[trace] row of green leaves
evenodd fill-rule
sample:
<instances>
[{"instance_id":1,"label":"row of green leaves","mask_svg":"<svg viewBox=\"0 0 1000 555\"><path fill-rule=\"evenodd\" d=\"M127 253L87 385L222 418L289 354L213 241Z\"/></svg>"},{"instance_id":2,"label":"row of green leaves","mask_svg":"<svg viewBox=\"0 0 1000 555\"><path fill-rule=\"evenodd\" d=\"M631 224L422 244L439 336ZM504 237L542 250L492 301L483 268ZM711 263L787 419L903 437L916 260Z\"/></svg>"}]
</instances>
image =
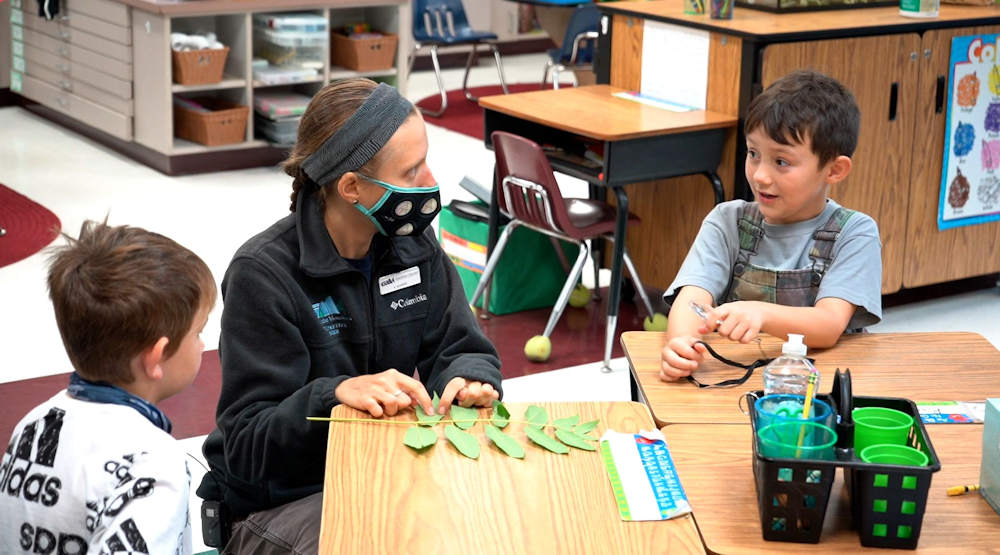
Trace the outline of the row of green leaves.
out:
<instances>
[{"instance_id":1,"label":"row of green leaves","mask_svg":"<svg viewBox=\"0 0 1000 555\"><path fill-rule=\"evenodd\" d=\"M476 460L480 453L480 445L476 437L467 431L478 422L483 422L486 437L508 456L521 459L526 455L523 447L512 437L501 430L507 427L511 420L511 415L503 403L495 402L490 418L480 420L478 409L453 405L450 410L450 419L444 429L445 437L461 454ZM567 454L570 447L590 451L597 450L590 442L598 439L592 434L600 421L596 420L580 424L578 415L557 419L549 426L549 416L545 408L533 405L528 407L524 415L525 433L529 440L537 445L557 454ZM404 444L417 451L422 451L436 444L439 435L432 429L445 417L436 413L440 398L435 394L433 401L435 414L427 415L419 405L416 410L417 424L408 428L404 438ZM547 427L554 428L555 439L543 431Z\"/></svg>"}]
</instances>

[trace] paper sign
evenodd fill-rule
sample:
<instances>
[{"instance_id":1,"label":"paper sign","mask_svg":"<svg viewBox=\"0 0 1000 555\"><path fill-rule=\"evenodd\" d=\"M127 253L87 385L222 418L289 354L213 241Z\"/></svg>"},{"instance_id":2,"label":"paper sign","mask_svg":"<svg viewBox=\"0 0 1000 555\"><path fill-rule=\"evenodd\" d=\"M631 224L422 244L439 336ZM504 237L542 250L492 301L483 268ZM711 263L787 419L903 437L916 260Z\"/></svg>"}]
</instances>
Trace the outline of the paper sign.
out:
<instances>
[{"instance_id":1,"label":"paper sign","mask_svg":"<svg viewBox=\"0 0 1000 555\"><path fill-rule=\"evenodd\" d=\"M20 25L23 24L23 13L19 10L15 9L11 11L10 16L11 23Z\"/></svg>"},{"instance_id":2,"label":"paper sign","mask_svg":"<svg viewBox=\"0 0 1000 555\"><path fill-rule=\"evenodd\" d=\"M967 423L983 423L985 412L985 402L966 402L950 401L948 402L917 402L917 408L922 422L926 424Z\"/></svg>"},{"instance_id":3,"label":"paper sign","mask_svg":"<svg viewBox=\"0 0 1000 555\"><path fill-rule=\"evenodd\" d=\"M601 439L601 453L622 520L631 521L666 520L690 513L691 509L673 464L664 436L658 431L641 431L637 434L628 434L607 430Z\"/></svg>"},{"instance_id":4,"label":"paper sign","mask_svg":"<svg viewBox=\"0 0 1000 555\"><path fill-rule=\"evenodd\" d=\"M709 32L646 19L643 28L642 60L640 93L644 96L699 110L706 109L708 78L708 55L710 43Z\"/></svg>"},{"instance_id":5,"label":"paper sign","mask_svg":"<svg viewBox=\"0 0 1000 555\"><path fill-rule=\"evenodd\" d=\"M10 90L16 93L20 93L22 89L22 82L21 73L16 71L12 70L10 74Z\"/></svg>"}]
</instances>

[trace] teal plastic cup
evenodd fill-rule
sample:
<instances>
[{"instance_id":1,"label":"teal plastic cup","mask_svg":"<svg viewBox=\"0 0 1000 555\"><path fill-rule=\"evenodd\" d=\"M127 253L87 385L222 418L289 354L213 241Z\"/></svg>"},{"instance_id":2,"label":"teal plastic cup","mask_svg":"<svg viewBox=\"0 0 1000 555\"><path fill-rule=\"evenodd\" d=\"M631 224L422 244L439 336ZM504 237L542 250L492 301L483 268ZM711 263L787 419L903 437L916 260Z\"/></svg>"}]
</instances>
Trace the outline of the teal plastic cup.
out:
<instances>
[{"instance_id":1,"label":"teal plastic cup","mask_svg":"<svg viewBox=\"0 0 1000 555\"><path fill-rule=\"evenodd\" d=\"M859 456L862 461L870 463L899 465L908 466L927 466L929 459L928 455L917 449L905 445L887 444L877 444L868 446L861 451Z\"/></svg>"},{"instance_id":2,"label":"teal plastic cup","mask_svg":"<svg viewBox=\"0 0 1000 555\"><path fill-rule=\"evenodd\" d=\"M819 399L814 399L810 408L810 416L806 419L802 418L805 397L801 395L785 394L775 394L761 397L755 401L754 406L757 416L757 429L760 430L773 423L788 421L810 421L833 428L836 420L829 404Z\"/></svg>"},{"instance_id":3,"label":"teal plastic cup","mask_svg":"<svg viewBox=\"0 0 1000 555\"><path fill-rule=\"evenodd\" d=\"M855 453L860 454L867 446L884 444L907 445L910 430L914 422L910 415L900 411L883 407L863 407L854 409L852 413L854 424L854 447Z\"/></svg>"},{"instance_id":4,"label":"teal plastic cup","mask_svg":"<svg viewBox=\"0 0 1000 555\"><path fill-rule=\"evenodd\" d=\"M812 459L831 460L835 458L833 447L837 439L837 435L830 427L810 421L792 420L775 422L757 431L760 452L763 456L779 458Z\"/></svg>"}]
</instances>

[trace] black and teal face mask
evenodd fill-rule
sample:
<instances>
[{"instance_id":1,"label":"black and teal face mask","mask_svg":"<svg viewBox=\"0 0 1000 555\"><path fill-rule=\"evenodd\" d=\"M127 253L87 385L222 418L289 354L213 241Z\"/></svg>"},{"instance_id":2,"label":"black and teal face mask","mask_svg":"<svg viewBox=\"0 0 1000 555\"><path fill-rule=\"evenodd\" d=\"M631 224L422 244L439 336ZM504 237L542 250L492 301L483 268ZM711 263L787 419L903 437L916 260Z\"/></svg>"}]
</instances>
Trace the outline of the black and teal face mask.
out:
<instances>
[{"instance_id":1,"label":"black and teal face mask","mask_svg":"<svg viewBox=\"0 0 1000 555\"><path fill-rule=\"evenodd\" d=\"M440 199L439 186L406 188L395 186L380 180L358 173L359 176L386 189L385 194L369 209L360 204L353 204L356 208L372 221L380 234L388 236L415 236L421 234L432 221L440 210Z\"/></svg>"}]
</instances>

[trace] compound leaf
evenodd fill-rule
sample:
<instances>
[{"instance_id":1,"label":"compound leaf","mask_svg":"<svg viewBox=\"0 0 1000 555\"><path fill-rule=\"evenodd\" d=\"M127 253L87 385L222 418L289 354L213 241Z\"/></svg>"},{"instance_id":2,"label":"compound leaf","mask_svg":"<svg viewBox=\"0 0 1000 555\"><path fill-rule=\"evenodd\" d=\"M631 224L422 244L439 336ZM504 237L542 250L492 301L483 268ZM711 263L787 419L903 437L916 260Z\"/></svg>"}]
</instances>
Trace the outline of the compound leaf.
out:
<instances>
[{"instance_id":1,"label":"compound leaf","mask_svg":"<svg viewBox=\"0 0 1000 555\"><path fill-rule=\"evenodd\" d=\"M435 393L432 399L433 407L435 414L431 415L427 415L424 411L423 407L419 405L416 408L416 414L419 425L426 426L435 426L444 416L437 414L438 407L440 399L437 393Z\"/></svg>"},{"instance_id":2,"label":"compound leaf","mask_svg":"<svg viewBox=\"0 0 1000 555\"><path fill-rule=\"evenodd\" d=\"M404 444L415 450L420 451L434 445L439 437L433 430L419 425L415 425L408 428L404 438Z\"/></svg>"},{"instance_id":3,"label":"compound leaf","mask_svg":"<svg viewBox=\"0 0 1000 555\"><path fill-rule=\"evenodd\" d=\"M478 409L472 408L468 408L453 404L450 410L451 419L455 421L454 424L461 429L465 430L473 426L479 417Z\"/></svg>"},{"instance_id":4,"label":"compound leaf","mask_svg":"<svg viewBox=\"0 0 1000 555\"><path fill-rule=\"evenodd\" d=\"M523 459L525 455L523 447L512 438L503 432L497 427L487 422L484 426L487 437L499 448L507 455L514 458Z\"/></svg>"},{"instance_id":5,"label":"compound leaf","mask_svg":"<svg viewBox=\"0 0 1000 555\"><path fill-rule=\"evenodd\" d=\"M554 420L553 424L556 428L563 429L571 429L579 422L579 418L578 414L573 416L567 417Z\"/></svg>"},{"instance_id":6,"label":"compound leaf","mask_svg":"<svg viewBox=\"0 0 1000 555\"><path fill-rule=\"evenodd\" d=\"M595 446L587 442L585 437L575 433L572 430L556 428L555 435L560 441L572 447L583 450L592 451L596 450Z\"/></svg>"},{"instance_id":7,"label":"compound leaf","mask_svg":"<svg viewBox=\"0 0 1000 555\"><path fill-rule=\"evenodd\" d=\"M595 420L574 426L573 430L575 433L583 435L595 429L599 424L599 420Z\"/></svg>"},{"instance_id":8,"label":"compound leaf","mask_svg":"<svg viewBox=\"0 0 1000 555\"><path fill-rule=\"evenodd\" d=\"M526 434L531 441L548 450L558 454L566 454L570 451L567 446L557 441L544 433L541 429L530 425L525 428Z\"/></svg>"},{"instance_id":9,"label":"compound leaf","mask_svg":"<svg viewBox=\"0 0 1000 555\"><path fill-rule=\"evenodd\" d=\"M468 433L449 423L445 428L445 436L455 447L458 451L468 458L475 459L479 458L480 446L475 437Z\"/></svg>"},{"instance_id":10,"label":"compound leaf","mask_svg":"<svg viewBox=\"0 0 1000 555\"><path fill-rule=\"evenodd\" d=\"M529 422L531 427L532 426L542 427L548 424L548 415L546 409L540 406L532 405L528 407L525 413L525 419Z\"/></svg>"},{"instance_id":11,"label":"compound leaf","mask_svg":"<svg viewBox=\"0 0 1000 555\"><path fill-rule=\"evenodd\" d=\"M494 401L494 409L492 417L492 421L493 425L500 429L504 428L508 425L510 417L509 411L502 402Z\"/></svg>"}]
</instances>

